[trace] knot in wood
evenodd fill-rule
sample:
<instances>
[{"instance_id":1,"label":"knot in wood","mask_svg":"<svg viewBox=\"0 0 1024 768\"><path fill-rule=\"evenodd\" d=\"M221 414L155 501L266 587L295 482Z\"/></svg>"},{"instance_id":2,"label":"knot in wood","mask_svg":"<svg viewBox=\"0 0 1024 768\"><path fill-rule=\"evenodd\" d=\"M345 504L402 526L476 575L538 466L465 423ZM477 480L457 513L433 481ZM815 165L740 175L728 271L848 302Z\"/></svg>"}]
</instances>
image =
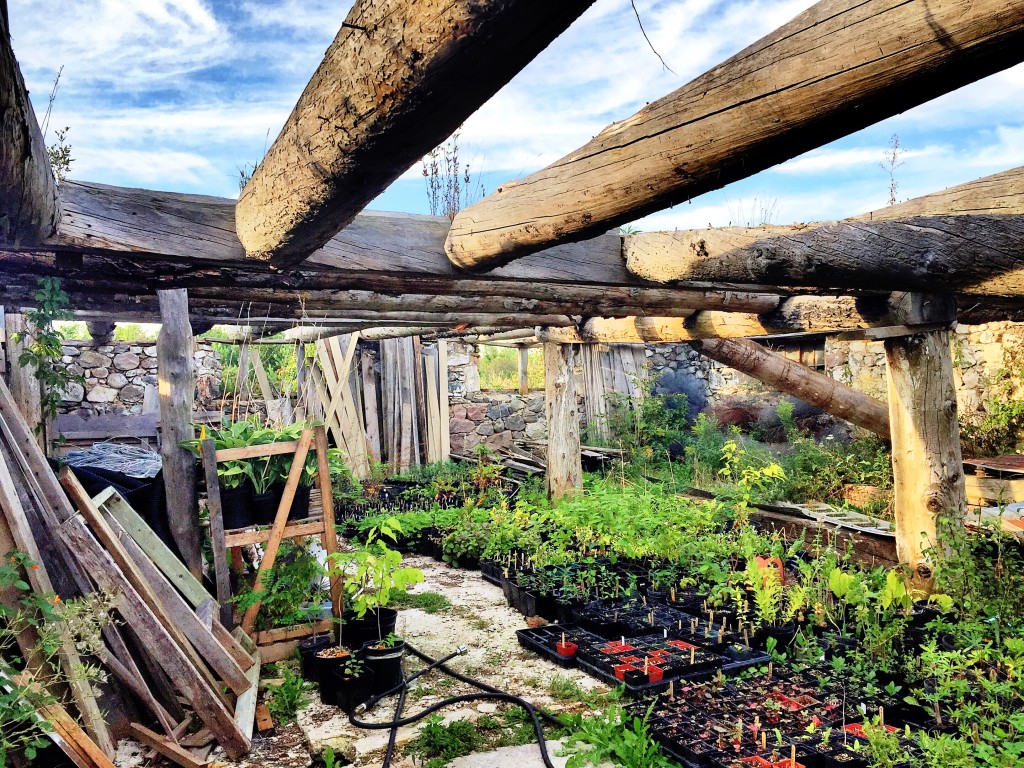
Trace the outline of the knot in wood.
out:
<instances>
[{"instance_id":1,"label":"knot in wood","mask_svg":"<svg viewBox=\"0 0 1024 768\"><path fill-rule=\"evenodd\" d=\"M946 494L936 488L929 491L925 496L924 503L927 510L933 515L938 515L946 511L948 504Z\"/></svg>"},{"instance_id":2,"label":"knot in wood","mask_svg":"<svg viewBox=\"0 0 1024 768\"><path fill-rule=\"evenodd\" d=\"M932 575L932 571L928 565L924 563L921 563L917 565L915 570L918 577L925 580L931 579Z\"/></svg>"}]
</instances>

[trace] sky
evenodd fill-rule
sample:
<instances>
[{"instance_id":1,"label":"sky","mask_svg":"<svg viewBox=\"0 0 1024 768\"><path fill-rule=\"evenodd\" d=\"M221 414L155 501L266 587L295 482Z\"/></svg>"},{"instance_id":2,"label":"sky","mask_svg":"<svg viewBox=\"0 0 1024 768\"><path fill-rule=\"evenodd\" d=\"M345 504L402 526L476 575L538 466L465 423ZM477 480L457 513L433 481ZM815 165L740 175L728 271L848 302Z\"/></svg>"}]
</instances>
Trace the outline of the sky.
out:
<instances>
[{"instance_id":1,"label":"sky","mask_svg":"<svg viewBox=\"0 0 1024 768\"><path fill-rule=\"evenodd\" d=\"M74 160L68 178L125 186L237 197L239 170L257 162L273 140L339 28L352 3L321 0L9 0L13 44L37 114L42 120L58 68L63 67L45 141L53 143L56 129L67 127ZM628 117L648 102L675 90L809 7L807 0L634 0L648 36L670 69L666 69L646 42L629 0L598 0L571 27L465 123L459 137L461 157L484 192L537 170L584 144L609 123ZM903 150L895 174L899 201L1024 164L1024 67L1019 65L749 178L634 223L642 231L837 219L882 207L888 202L890 177L882 165L894 134ZM369 206L378 210L429 213L421 167L415 166Z\"/></svg>"}]
</instances>

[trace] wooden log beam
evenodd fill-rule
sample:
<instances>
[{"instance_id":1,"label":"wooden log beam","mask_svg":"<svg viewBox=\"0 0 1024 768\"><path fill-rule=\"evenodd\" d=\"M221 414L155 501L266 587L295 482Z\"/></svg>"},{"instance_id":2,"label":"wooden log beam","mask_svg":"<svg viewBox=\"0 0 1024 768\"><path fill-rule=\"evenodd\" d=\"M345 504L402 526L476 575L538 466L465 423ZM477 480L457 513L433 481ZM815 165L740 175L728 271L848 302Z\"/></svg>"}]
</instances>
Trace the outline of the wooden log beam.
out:
<instances>
[{"instance_id":1,"label":"wooden log beam","mask_svg":"<svg viewBox=\"0 0 1024 768\"><path fill-rule=\"evenodd\" d=\"M202 557L196 481L195 459L190 451L181 447L181 443L195 438L192 420L194 389L194 342L188 318L188 292L182 289L159 292L162 325L157 342L157 348L162 470L167 499L168 522L176 544L190 571L199 579L202 575Z\"/></svg>"},{"instance_id":2,"label":"wooden log beam","mask_svg":"<svg viewBox=\"0 0 1024 768\"><path fill-rule=\"evenodd\" d=\"M886 340L888 398L892 437L894 480L894 513L897 550L900 562L911 566L914 587L930 589L934 564L925 553L930 547L940 551L944 543L939 539L938 521L943 515L956 519L962 516L966 503L955 390L953 378L949 331L938 331Z\"/></svg>"},{"instance_id":3,"label":"wooden log beam","mask_svg":"<svg viewBox=\"0 0 1024 768\"><path fill-rule=\"evenodd\" d=\"M28 95L22 75L12 49L6 11L0 15L0 243L6 246L34 245L53 234L60 216L56 185L43 137Z\"/></svg>"},{"instance_id":4,"label":"wooden log beam","mask_svg":"<svg viewBox=\"0 0 1024 768\"><path fill-rule=\"evenodd\" d=\"M623 252L629 270L642 279L663 283L694 280L763 283L812 286L823 289L836 286L953 292L969 295L1023 296L1020 277L1024 267L1024 257L1020 245L1024 224L1024 166L838 222L819 222L789 226L739 227L635 234L624 237Z\"/></svg>"},{"instance_id":5,"label":"wooden log beam","mask_svg":"<svg viewBox=\"0 0 1024 768\"><path fill-rule=\"evenodd\" d=\"M30 340L28 336L30 326L24 314L18 313L7 313L6 322L10 368L9 385L11 394L21 414L32 429L39 446L45 449L46 432L41 407L41 384L33 367L19 364L20 358Z\"/></svg>"},{"instance_id":6,"label":"wooden log beam","mask_svg":"<svg viewBox=\"0 0 1024 768\"><path fill-rule=\"evenodd\" d=\"M488 268L557 243L583 239L745 177L1024 60L1024 5L999 0L908 2L893 0L823 0L717 67L622 122L611 125L588 144L523 180L502 185L495 193L456 215L446 247L453 263L468 269Z\"/></svg>"},{"instance_id":7,"label":"wooden log beam","mask_svg":"<svg viewBox=\"0 0 1024 768\"><path fill-rule=\"evenodd\" d=\"M575 378L576 359L579 347L573 345L548 343L544 345L545 369L545 393L546 421L548 430L546 477L548 497L554 502L582 487L581 446L579 428L579 416Z\"/></svg>"},{"instance_id":8,"label":"wooden log beam","mask_svg":"<svg viewBox=\"0 0 1024 768\"><path fill-rule=\"evenodd\" d=\"M300 262L348 224L363 207L449 135L587 9L594 0L424 0L357 0L277 138L240 195L236 217L239 236L249 255L281 265Z\"/></svg>"},{"instance_id":9,"label":"wooden log beam","mask_svg":"<svg viewBox=\"0 0 1024 768\"><path fill-rule=\"evenodd\" d=\"M745 339L707 339L691 342L692 346L703 355L745 374L780 391L798 398L831 414L888 439L889 435L889 416L886 404L775 352L771 352L756 342Z\"/></svg>"},{"instance_id":10,"label":"wooden log beam","mask_svg":"<svg viewBox=\"0 0 1024 768\"><path fill-rule=\"evenodd\" d=\"M953 322L956 317L956 303L950 296L930 295L924 300L911 299L916 294L894 293L889 296L837 297L804 296L785 299L775 310L759 315L710 311L694 313L690 318L641 317L629 318L590 318L578 327L548 328L538 329L538 337L543 341L566 343L673 343L711 338L737 338L770 336L797 333L835 333L841 331L894 326L916 326Z\"/></svg>"}]
</instances>

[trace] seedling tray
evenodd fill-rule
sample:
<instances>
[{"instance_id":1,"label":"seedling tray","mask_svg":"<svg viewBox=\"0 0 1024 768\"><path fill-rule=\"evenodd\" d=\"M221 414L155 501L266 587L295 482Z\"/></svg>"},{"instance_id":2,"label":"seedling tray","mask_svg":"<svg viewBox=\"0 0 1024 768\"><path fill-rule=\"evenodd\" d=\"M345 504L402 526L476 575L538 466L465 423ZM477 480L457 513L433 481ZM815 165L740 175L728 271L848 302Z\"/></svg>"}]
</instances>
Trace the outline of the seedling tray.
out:
<instances>
[{"instance_id":1,"label":"seedling tray","mask_svg":"<svg viewBox=\"0 0 1024 768\"><path fill-rule=\"evenodd\" d=\"M566 657L556 653L555 644L561 641L563 632L567 641L574 643L581 649L589 648L597 644L605 642L602 638L579 627L553 624L540 627L521 630L516 631L517 638L521 646L546 658L562 668L573 668L577 666L579 653L571 657Z\"/></svg>"}]
</instances>

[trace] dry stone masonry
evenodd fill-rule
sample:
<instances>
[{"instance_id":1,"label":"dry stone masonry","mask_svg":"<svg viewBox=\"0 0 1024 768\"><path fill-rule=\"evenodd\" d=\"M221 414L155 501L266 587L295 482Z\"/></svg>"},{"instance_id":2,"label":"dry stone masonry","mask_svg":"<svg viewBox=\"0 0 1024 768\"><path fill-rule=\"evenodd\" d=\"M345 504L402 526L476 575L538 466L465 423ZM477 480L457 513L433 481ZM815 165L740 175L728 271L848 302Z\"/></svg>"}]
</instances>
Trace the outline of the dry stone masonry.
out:
<instances>
[{"instance_id":1,"label":"dry stone masonry","mask_svg":"<svg viewBox=\"0 0 1024 768\"><path fill-rule=\"evenodd\" d=\"M154 409L156 403L157 371L156 344L152 341L100 343L90 340L66 340L63 345L61 362L70 372L84 377L85 384L71 383L64 392L59 412L68 413L79 411L95 414L138 414L143 412L148 392ZM206 407L219 396L221 377L221 362L209 343L199 343L195 353L197 389L199 407Z\"/></svg>"}]
</instances>

